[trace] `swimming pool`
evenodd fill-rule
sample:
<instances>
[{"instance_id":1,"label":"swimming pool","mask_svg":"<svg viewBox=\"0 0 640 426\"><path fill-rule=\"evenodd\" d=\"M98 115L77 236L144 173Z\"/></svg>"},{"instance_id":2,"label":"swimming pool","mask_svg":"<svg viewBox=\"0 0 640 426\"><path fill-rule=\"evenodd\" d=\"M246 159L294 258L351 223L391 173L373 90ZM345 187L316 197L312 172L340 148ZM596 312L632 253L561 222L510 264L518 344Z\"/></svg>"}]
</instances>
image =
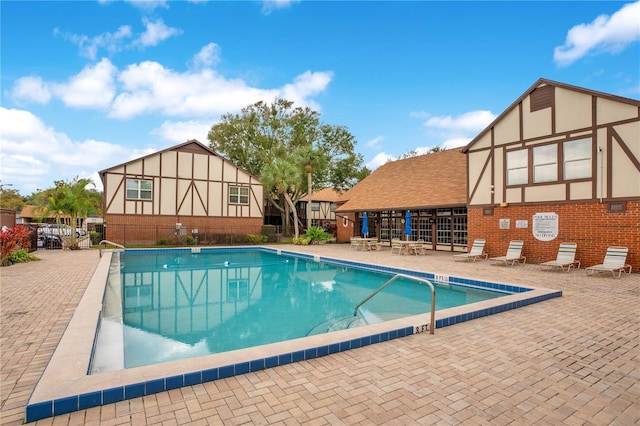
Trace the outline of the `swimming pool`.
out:
<instances>
[{"instance_id":1,"label":"swimming pool","mask_svg":"<svg viewBox=\"0 0 640 426\"><path fill-rule=\"evenodd\" d=\"M244 349L132 368L93 374L88 371L95 341L97 326L102 312L113 253L105 252L53 355L30 397L25 414L27 422L98 406L141 397L147 395L287 364L329 355L426 331L430 318L429 314L411 316L369 325L295 339ZM256 246L253 250L281 254L288 254L300 259L331 262L342 267L357 266L390 273L406 273L423 278L501 290L514 293L506 296L458 307L439 310L435 317L436 329L532 304L563 295L561 291L551 289L527 287L454 276L449 276L357 262ZM234 252L236 248L202 249Z\"/></svg>"},{"instance_id":2,"label":"swimming pool","mask_svg":"<svg viewBox=\"0 0 640 426\"><path fill-rule=\"evenodd\" d=\"M113 269L120 272L109 279L109 293L120 297L106 297L91 372L96 373L230 351L382 322L387 320L429 313L431 309L431 286L402 276L356 310L356 306L393 277L392 273L257 250L231 251L210 250L195 253L188 251L126 252L114 257ZM435 308L439 310L509 295L506 291L485 289L467 285L434 282L437 294Z\"/></svg>"}]
</instances>

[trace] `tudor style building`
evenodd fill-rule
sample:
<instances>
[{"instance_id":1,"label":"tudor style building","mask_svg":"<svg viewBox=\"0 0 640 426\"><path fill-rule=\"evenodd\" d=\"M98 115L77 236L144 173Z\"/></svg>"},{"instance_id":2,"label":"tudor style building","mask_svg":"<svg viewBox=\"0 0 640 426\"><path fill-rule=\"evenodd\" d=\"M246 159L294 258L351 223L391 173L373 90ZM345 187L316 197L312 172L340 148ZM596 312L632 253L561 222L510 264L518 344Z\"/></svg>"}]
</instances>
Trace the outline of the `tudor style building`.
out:
<instances>
[{"instance_id":1,"label":"tudor style building","mask_svg":"<svg viewBox=\"0 0 640 426\"><path fill-rule=\"evenodd\" d=\"M217 154L196 140L191 140L176 146L110 168L99 172L104 188L104 216L107 239L120 244L155 244L161 240L184 237L191 237L201 244L216 242L216 236L260 234L263 223L264 202L263 187L258 179Z\"/></svg>"},{"instance_id":2,"label":"tudor style building","mask_svg":"<svg viewBox=\"0 0 640 426\"><path fill-rule=\"evenodd\" d=\"M467 156L469 239L483 238L487 240L486 250L491 255L503 255L511 239L525 240L523 253L532 264L554 259L560 242L577 242L577 259L585 266L601 263L608 246L621 245L629 248L628 262L636 270L640 269L640 101L607 94L540 78L533 85L463 149Z\"/></svg>"}]
</instances>

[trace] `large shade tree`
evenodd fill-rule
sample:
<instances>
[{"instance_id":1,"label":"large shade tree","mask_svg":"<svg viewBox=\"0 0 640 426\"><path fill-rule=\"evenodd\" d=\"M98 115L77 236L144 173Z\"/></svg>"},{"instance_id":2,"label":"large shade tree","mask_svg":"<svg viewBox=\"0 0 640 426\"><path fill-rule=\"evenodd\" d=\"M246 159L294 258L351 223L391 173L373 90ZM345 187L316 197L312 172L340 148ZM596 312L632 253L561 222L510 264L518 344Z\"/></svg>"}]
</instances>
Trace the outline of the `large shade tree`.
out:
<instances>
[{"instance_id":1,"label":"large shade tree","mask_svg":"<svg viewBox=\"0 0 640 426\"><path fill-rule=\"evenodd\" d=\"M311 208L310 196L314 190L330 187L339 190L347 190L370 172L362 166L362 155L355 153L356 139L344 126L329 125L321 122L319 113L306 107L295 107L293 102L279 98L269 104L261 101L243 108L239 114L223 114L219 123L213 125L208 134L210 147L250 173L260 178L265 186L268 201L281 213L286 230L291 214L294 218L295 233L298 233L298 220L293 206L306 195L308 201L307 209ZM282 161L292 166L287 169L286 180L273 179L274 175L281 178L285 176L278 161ZM310 210L307 214L308 226L310 225ZM278 180L281 185L274 185ZM280 169L274 172L275 167Z\"/></svg>"}]
</instances>

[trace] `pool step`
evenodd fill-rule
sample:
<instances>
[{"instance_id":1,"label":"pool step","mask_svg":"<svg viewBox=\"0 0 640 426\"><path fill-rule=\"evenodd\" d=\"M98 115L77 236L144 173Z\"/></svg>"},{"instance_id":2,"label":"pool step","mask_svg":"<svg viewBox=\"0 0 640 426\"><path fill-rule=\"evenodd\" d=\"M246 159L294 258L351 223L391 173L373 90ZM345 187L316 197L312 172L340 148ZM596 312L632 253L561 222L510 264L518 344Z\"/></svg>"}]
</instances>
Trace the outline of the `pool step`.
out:
<instances>
[{"instance_id":1,"label":"pool step","mask_svg":"<svg viewBox=\"0 0 640 426\"><path fill-rule=\"evenodd\" d=\"M406 314L393 312L389 312L378 314L373 314L367 311L363 311L357 316L352 316L352 315L331 319L321 323L311 329L306 336L321 334L363 326L382 322L404 317Z\"/></svg>"}]
</instances>

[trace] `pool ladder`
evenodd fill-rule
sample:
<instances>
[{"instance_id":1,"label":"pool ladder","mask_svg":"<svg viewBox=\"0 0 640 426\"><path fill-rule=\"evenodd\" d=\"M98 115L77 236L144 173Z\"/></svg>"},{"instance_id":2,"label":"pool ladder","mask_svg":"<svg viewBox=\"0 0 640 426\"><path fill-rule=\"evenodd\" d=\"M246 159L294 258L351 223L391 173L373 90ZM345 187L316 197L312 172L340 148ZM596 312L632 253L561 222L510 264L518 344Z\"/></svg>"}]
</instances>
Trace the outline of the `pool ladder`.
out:
<instances>
[{"instance_id":1,"label":"pool ladder","mask_svg":"<svg viewBox=\"0 0 640 426\"><path fill-rule=\"evenodd\" d=\"M410 279L421 282L426 283L431 289L432 296L431 299L431 316L429 330L429 334L434 334L435 328L435 289L432 283L425 279L405 274L398 273L382 285L359 303L355 307L353 316L357 316L357 312L360 307L376 295L386 287L393 282L399 278L403 278Z\"/></svg>"},{"instance_id":2,"label":"pool ladder","mask_svg":"<svg viewBox=\"0 0 640 426\"><path fill-rule=\"evenodd\" d=\"M117 247L123 250L126 248L122 245L112 242L108 240L102 240L98 245L100 258L101 256L102 258L103 245L109 245Z\"/></svg>"}]
</instances>

